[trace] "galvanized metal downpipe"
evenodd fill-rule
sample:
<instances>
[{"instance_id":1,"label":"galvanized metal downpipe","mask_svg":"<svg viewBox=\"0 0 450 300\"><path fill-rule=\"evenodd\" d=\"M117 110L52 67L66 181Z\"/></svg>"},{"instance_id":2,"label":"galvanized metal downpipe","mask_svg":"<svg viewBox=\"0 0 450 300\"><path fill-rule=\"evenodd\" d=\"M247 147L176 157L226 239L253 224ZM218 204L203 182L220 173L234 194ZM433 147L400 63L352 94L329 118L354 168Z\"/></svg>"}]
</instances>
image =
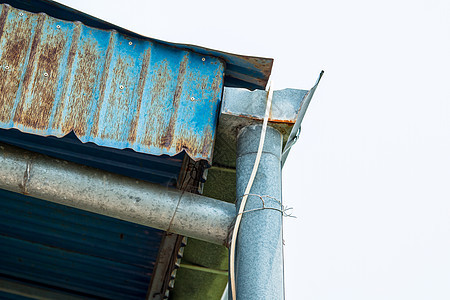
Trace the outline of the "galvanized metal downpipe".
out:
<instances>
[{"instance_id":1,"label":"galvanized metal downpipe","mask_svg":"<svg viewBox=\"0 0 450 300\"><path fill-rule=\"evenodd\" d=\"M228 230L235 217L235 207L231 204L203 196L190 193L184 193L178 190L103 171L89 167L53 158L4 144L0 144L0 188L57 203L100 214L195 238L217 244L226 244Z\"/></svg>"},{"instance_id":2,"label":"galvanized metal downpipe","mask_svg":"<svg viewBox=\"0 0 450 300\"><path fill-rule=\"evenodd\" d=\"M240 226L237 240L235 265L236 271L236 285L237 299L253 299L257 300L266 299L270 300L283 299L283 269L282 246L282 218L281 195L281 170L282 136L276 129L268 126L260 163L251 190ZM238 209L252 170L258 148L262 125L251 125L240 130L237 137L236 186L236 193L237 197L236 210ZM231 300L231 291L229 295Z\"/></svg>"}]
</instances>

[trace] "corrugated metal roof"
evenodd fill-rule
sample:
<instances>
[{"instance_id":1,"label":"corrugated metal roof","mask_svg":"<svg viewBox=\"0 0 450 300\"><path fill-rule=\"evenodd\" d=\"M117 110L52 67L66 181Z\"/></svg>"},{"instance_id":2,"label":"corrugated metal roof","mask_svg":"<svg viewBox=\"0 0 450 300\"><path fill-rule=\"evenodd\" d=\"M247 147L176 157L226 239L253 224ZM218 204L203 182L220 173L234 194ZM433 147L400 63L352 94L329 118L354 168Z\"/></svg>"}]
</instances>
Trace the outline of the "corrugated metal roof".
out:
<instances>
[{"instance_id":1,"label":"corrugated metal roof","mask_svg":"<svg viewBox=\"0 0 450 300\"><path fill-rule=\"evenodd\" d=\"M28 300L31 298L24 296L16 295L0 291L0 299L5 300Z\"/></svg>"},{"instance_id":2,"label":"corrugated metal roof","mask_svg":"<svg viewBox=\"0 0 450 300\"><path fill-rule=\"evenodd\" d=\"M0 266L0 277L38 284L85 297L116 299L144 299L148 288L162 235L162 231L91 213L6 191L0 190Z\"/></svg>"},{"instance_id":3,"label":"corrugated metal roof","mask_svg":"<svg viewBox=\"0 0 450 300\"><path fill-rule=\"evenodd\" d=\"M0 128L17 128L28 133L61 137L73 131L81 141L119 149L130 148L136 151L156 155L167 154L172 156L184 150L195 160L202 159L210 161L223 83L224 64L216 57L200 55L190 51L178 49L151 41L128 36L117 32L88 27L79 22L62 21L44 14L37 14L19 10L7 5L2 5L0 19L0 75L3 79L0 83Z\"/></svg>"},{"instance_id":4,"label":"corrugated metal roof","mask_svg":"<svg viewBox=\"0 0 450 300\"><path fill-rule=\"evenodd\" d=\"M117 149L98 146L93 143L81 143L72 132L63 138L50 137L52 136L45 137L37 135L23 133L16 129L0 130L0 141L32 151L37 152L61 159L89 166L130 177L155 183L170 187L176 187L177 181L181 170L184 157L184 152L172 157L166 155L158 156L154 156L136 152L130 149Z\"/></svg>"},{"instance_id":5,"label":"corrugated metal roof","mask_svg":"<svg viewBox=\"0 0 450 300\"><path fill-rule=\"evenodd\" d=\"M220 51L193 45L181 44L172 43L155 39L147 38L125 29L94 17L61 4L47 0L5 0L0 3L8 3L15 7L23 9L32 12L43 12L53 17L69 21L80 21L89 26L104 29L113 29L132 37L142 38L178 48L191 50L203 55L209 55L221 58L226 62L225 77L225 86L234 87L239 87L251 89L264 89L267 84L272 69L273 59L232 54Z\"/></svg>"}]
</instances>

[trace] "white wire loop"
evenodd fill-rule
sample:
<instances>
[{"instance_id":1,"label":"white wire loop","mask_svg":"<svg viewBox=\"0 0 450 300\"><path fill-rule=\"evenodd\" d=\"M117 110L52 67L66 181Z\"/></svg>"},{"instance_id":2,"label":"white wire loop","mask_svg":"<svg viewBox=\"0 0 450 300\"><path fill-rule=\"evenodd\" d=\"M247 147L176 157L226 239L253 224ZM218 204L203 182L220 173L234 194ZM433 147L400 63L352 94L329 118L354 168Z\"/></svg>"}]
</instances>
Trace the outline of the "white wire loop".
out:
<instances>
[{"instance_id":1,"label":"white wire loop","mask_svg":"<svg viewBox=\"0 0 450 300\"><path fill-rule=\"evenodd\" d=\"M288 217L297 218L290 211L294 209L291 207L284 206L281 201L274 197L268 195L250 194L245 194L248 196L254 196L260 198L260 199L262 203L262 207L248 210L245 210L241 213L243 214L251 212L264 210L268 209L269 210L273 210L277 211L281 213L283 217ZM276 201L280 206L280 208L270 207L271 206L266 206L266 201L263 199L270 199Z\"/></svg>"}]
</instances>

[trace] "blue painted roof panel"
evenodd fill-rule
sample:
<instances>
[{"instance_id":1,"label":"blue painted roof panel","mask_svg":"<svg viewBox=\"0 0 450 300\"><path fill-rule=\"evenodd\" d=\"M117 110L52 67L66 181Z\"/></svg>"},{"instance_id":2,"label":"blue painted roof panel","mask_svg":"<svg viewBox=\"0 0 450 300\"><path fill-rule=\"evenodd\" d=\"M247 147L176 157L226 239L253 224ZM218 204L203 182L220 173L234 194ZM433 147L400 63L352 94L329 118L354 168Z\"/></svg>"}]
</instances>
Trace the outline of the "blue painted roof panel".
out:
<instances>
[{"instance_id":1,"label":"blue painted roof panel","mask_svg":"<svg viewBox=\"0 0 450 300\"><path fill-rule=\"evenodd\" d=\"M56 2L48 0L4 0L0 3L8 3L13 6L22 9L33 12L43 12L56 18L71 21L80 21L89 26L108 30L113 29L132 37L143 38L177 48L190 50L203 55L209 55L220 58L226 62L224 85L230 87L236 87L252 89L265 89L272 69L273 59L240 55L233 54L194 45L178 44L145 37L115 25L109 23Z\"/></svg>"},{"instance_id":2,"label":"blue painted roof panel","mask_svg":"<svg viewBox=\"0 0 450 300\"><path fill-rule=\"evenodd\" d=\"M73 131L82 142L93 142L99 145L119 149L130 148L140 152L155 155L166 154L172 156L184 151L195 160L203 159L211 162L218 111L222 94L224 63L214 56L203 56L191 51L179 49L145 39L134 38L117 32L88 27L79 22L62 21L43 14L37 14L19 10L7 5L1 5L0 24L0 72L3 79L0 83L0 128L16 128L28 133L61 137Z\"/></svg>"}]
</instances>

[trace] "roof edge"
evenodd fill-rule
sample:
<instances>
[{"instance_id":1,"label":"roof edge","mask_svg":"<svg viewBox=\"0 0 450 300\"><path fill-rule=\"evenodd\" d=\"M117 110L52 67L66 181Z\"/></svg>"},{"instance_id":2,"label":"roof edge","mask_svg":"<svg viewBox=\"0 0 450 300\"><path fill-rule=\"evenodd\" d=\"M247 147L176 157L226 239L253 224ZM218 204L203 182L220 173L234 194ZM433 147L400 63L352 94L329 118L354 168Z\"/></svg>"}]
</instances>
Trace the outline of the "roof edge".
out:
<instances>
[{"instance_id":1,"label":"roof edge","mask_svg":"<svg viewBox=\"0 0 450 300\"><path fill-rule=\"evenodd\" d=\"M271 73L274 59L251 56L239 55L194 45L186 44L173 43L141 35L93 16L57 2L49 0L1 0L0 3L6 3L16 8L36 13L43 12L50 16L67 21L79 21L86 25L100 29L115 30L121 33L132 37L149 40L169 46L192 51L201 54L214 56L223 59L226 63L224 86L246 88L251 90L258 89L265 89Z\"/></svg>"}]
</instances>

